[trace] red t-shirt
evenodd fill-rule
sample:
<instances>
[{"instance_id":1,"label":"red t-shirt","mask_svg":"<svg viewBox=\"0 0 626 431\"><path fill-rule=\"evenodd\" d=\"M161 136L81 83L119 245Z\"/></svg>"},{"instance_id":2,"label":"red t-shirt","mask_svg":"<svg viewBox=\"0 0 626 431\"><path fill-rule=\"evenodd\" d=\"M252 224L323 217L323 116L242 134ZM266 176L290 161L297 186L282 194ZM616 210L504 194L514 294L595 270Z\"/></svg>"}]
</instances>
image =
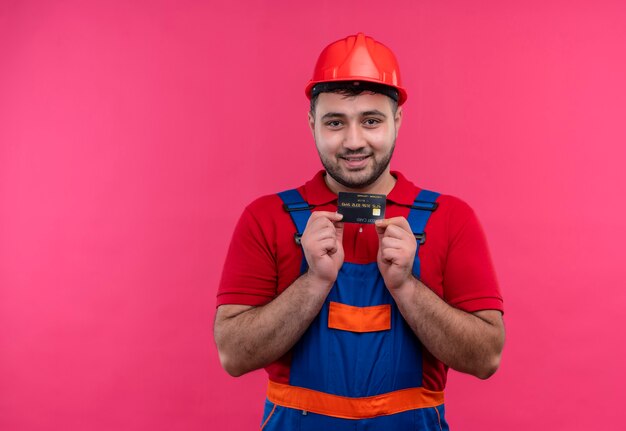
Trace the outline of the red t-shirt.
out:
<instances>
[{"instance_id":1,"label":"red t-shirt","mask_svg":"<svg viewBox=\"0 0 626 431\"><path fill-rule=\"evenodd\" d=\"M225 263L217 296L217 305L234 304L261 306L271 301L299 277L303 252L294 240L295 227L290 216L283 208L282 200L276 195L268 195L255 200L244 211L235 229ZM452 306L468 312L490 309L503 311L502 300L483 231L472 209L464 202L452 196L442 195L438 198L439 207L432 214L426 226L426 242L419 249L422 282ZM378 239L374 226L346 223L344 227L343 244L346 262L369 263L377 261ZM385 217L408 216L410 207L420 190L399 173L391 171L397 182L387 197ZM320 171L309 182L297 189L306 201L315 208L311 211L337 211L337 195L328 189L324 180L325 171ZM433 390L444 390L448 368L425 351L424 376L424 387ZM266 368L271 380L283 383L288 383L289 354Z\"/></svg>"}]
</instances>

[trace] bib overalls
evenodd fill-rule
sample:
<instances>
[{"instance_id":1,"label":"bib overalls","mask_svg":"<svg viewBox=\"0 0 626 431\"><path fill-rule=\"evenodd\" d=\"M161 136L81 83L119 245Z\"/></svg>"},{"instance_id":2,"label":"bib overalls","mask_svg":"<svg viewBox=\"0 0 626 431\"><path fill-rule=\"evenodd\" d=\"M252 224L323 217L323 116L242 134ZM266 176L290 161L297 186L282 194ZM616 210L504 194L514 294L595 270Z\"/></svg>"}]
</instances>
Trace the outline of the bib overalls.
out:
<instances>
[{"instance_id":1,"label":"bib overalls","mask_svg":"<svg viewBox=\"0 0 626 431\"><path fill-rule=\"evenodd\" d=\"M289 384L269 382L265 411L261 426L264 431L287 430L438 430L449 430L444 417L443 392L426 390L422 383L422 346L400 313L380 274L376 262L361 264L345 262L319 314L292 350ZM437 207L437 193L421 190L410 210L408 220L417 242L417 247L425 241L424 229L430 215ZM296 190L290 190L279 194L296 227L295 239L298 243L312 209ZM417 279L420 275L420 264L417 251L412 272ZM305 272L307 268L304 258L300 272Z\"/></svg>"}]
</instances>

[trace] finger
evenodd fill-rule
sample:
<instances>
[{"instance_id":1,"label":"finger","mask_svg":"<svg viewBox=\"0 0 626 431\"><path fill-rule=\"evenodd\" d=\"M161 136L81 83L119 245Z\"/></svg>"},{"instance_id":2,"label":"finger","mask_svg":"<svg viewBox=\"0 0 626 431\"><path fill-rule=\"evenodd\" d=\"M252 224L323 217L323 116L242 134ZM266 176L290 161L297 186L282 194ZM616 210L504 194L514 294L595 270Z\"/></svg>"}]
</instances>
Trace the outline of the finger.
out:
<instances>
[{"instance_id":1,"label":"finger","mask_svg":"<svg viewBox=\"0 0 626 431\"><path fill-rule=\"evenodd\" d=\"M328 229L324 229L323 231L316 232L314 233L312 238L311 239L318 242L328 239L336 239L336 232L333 230Z\"/></svg>"},{"instance_id":2,"label":"finger","mask_svg":"<svg viewBox=\"0 0 626 431\"><path fill-rule=\"evenodd\" d=\"M334 226L332 222L327 219L323 217L320 217L312 221L310 221L308 228L311 232L317 232L321 231L325 229L329 229L334 232L335 227Z\"/></svg>"},{"instance_id":3,"label":"finger","mask_svg":"<svg viewBox=\"0 0 626 431\"><path fill-rule=\"evenodd\" d=\"M375 221L375 229L380 241L385 232L388 223L385 223L386 220L380 219Z\"/></svg>"},{"instance_id":4,"label":"finger","mask_svg":"<svg viewBox=\"0 0 626 431\"><path fill-rule=\"evenodd\" d=\"M340 221L343 217L343 215L336 212L322 211L316 211L312 213L311 218L325 218L333 222L335 222Z\"/></svg>"},{"instance_id":5,"label":"finger","mask_svg":"<svg viewBox=\"0 0 626 431\"><path fill-rule=\"evenodd\" d=\"M340 222L336 222L335 225L335 233L337 241L341 244L343 241L344 223Z\"/></svg>"},{"instance_id":6,"label":"finger","mask_svg":"<svg viewBox=\"0 0 626 431\"><path fill-rule=\"evenodd\" d=\"M329 255L335 254L334 253L338 250L337 241L335 237L331 238L325 239L319 242L320 250L320 256Z\"/></svg>"},{"instance_id":7,"label":"finger","mask_svg":"<svg viewBox=\"0 0 626 431\"><path fill-rule=\"evenodd\" d=\"M341 221L343 218L343 214L341 214L336 212L334 213L330 213L334 216L332 218L328 218L331 220L335 222Z\"/></svg>"},{"instance_id":8,"label":"finger","mask_svg":"<svg viewBox=\"0 0 626 431\"><path fill-rule=\"evenodd\" d=\"M403 240L395 238L389 237L384 237L381 242L381 247L384 249L392 248L395 249L403 249L407 248L405 243Z\"/></svg>"},{"instance_id":9,"label":"finger","mask_svg":"<svg viewBox=\"0 0 626 431\"><path fill-rule=\"evenodd\" d=\"M375 225L378 230L379 228L383 230L389 225L389 220L391 219L379 219L375 220Z\"/></svg>"},{"instance_id":10,"label":"finger","mask_svg":"<svg viewBox=\"0 0 626 431\"><path fill-rule=\"evenodd\" d=\"M331 225L336 218L336 213L321 211L317 211L312 213L307 222L305 230L311 230L315 226L322 226L325 224Z\"/></svg>"},{"instance_id":11,"label":"finger","mask_svg":"<svg viewBox=\"0 0 626 431\"><path fill-rule=\"evenodd\" d=\"M375 223L377 227L386 228L390 226L397 226L401 228L406 231L411 232L410 226L406 218L402 217L393 217L393 218L378 220Z\"/></svg>"},{"instance_id":12,"label":"finger","mask_svg":"<svg viewBox=\"0 0 626 431\"><path fill-rule=\"evenodd\" d=\"M391 237L399 239L407 239L412 236L412 232L410 230L408 231L396 225L390 225L385 229L385 233L384 236L387 237Z\"/></svg>"},{"instance_id":13,"label":"finger","mask_svg":"<svg viewBox=\"0 0 626 431\"><path fill-rule=\"evenodd\" d=\"M404 256L403 252L399 249L392 248L388 248L383 250L382 249L381 256L383 260L383 261L390 264L396 262L400 261Z\"/></svg>"}]
</instances>

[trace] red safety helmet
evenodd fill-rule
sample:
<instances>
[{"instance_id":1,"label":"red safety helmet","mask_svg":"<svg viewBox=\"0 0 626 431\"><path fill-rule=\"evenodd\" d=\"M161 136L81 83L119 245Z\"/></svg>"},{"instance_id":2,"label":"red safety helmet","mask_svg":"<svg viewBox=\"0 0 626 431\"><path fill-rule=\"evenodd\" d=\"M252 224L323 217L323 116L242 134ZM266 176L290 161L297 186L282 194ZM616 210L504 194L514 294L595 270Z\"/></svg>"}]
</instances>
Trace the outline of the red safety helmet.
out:
<instances>
[{"instance_id":1,"label":"red safety helmet","mask_svg":"<svg viewBox=\"0 0 626 431\"><path fill-rule=\"evenodd\" d=\"M402 88L398 63L392 51L384 45L361 33L356 34L329 44L321 53L316 64L312 78L305 89L306 96L311 100L313 88L318 84L346 81L362 81L391 87L398 92L397 102L401 106L407 99L406 89Z\"/></svg>"}]
</instances>

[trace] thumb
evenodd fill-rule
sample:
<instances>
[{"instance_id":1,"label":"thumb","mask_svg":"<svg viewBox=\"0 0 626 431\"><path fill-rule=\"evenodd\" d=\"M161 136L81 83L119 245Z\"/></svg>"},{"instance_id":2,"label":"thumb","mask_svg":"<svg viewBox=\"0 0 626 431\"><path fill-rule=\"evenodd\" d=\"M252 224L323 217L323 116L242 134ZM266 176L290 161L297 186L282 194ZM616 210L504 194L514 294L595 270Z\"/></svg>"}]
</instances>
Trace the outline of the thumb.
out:
<instances>
[{"instance_id":1,"label":"thumb","mask_svg":"<svg viewBox=\"0 0 626 431\"><path fill-rule=\"evenodd\" d=\"M342 244L343 238L344 227L344 223L342 222L336 222L335 225L336 237L339 244Z\"/></svg>"},{"instance_id":2,"label":"thumb","mask_svg":"<svg viewBox=\"0 0 626 431\"><path fill-rule=\"evenodd\" d=\"M380 241L384 235L386 229L389 224L389 220L387 219L380 219L375 221L375 227Z\"/></svg>"}]
</instances>

